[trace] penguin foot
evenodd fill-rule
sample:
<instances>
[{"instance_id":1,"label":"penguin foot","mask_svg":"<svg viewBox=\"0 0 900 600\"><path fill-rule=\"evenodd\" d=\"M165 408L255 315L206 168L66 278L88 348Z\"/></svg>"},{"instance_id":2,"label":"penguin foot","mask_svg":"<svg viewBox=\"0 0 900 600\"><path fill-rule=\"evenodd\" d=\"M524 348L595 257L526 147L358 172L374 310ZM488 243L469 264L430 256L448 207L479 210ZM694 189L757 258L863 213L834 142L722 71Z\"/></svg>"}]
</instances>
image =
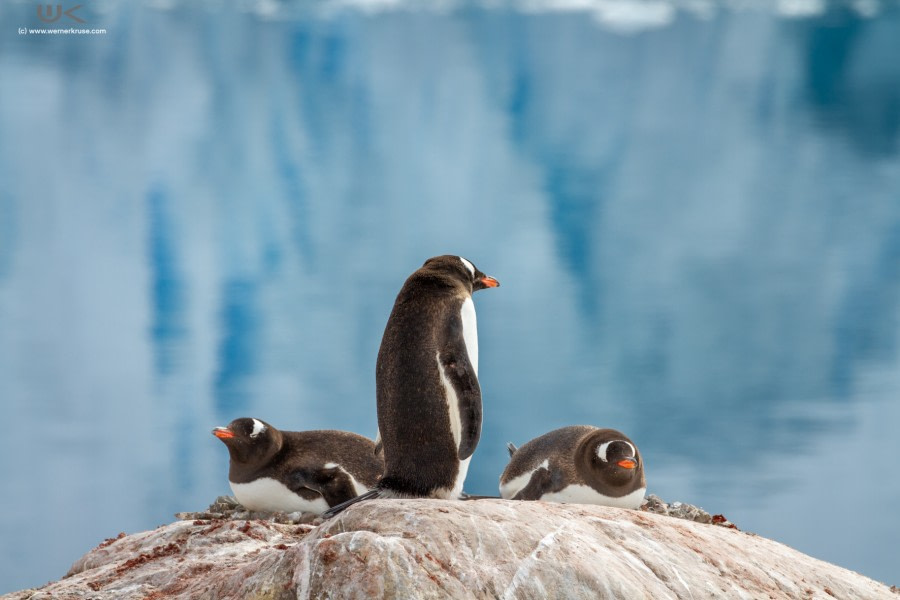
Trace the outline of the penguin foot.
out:
<instances>
[{"instance_id":1,"label":"penguin foot","mask_svg":"<svg viewBox=\"0 0 900 600\"><path fill-rule=\"evenodd\" d=\"M347 508L359 502L367 500L379 498L382 494L381 490L373 489L363 494L334 506L325 511L322 515L323 519L328 519L338 514Z\"/></svg>"},{"instance_id":2,"label":"penguin foot","mask_svg":"<svg viewBox=\"0 0 900 600\"><path fill-rule=\"evenodd\" d=\"M471 495L465 492L461 492L458 499L464 501L472 500L493 499L502 499L498 496Z\"/></svg>"}]
</instances>

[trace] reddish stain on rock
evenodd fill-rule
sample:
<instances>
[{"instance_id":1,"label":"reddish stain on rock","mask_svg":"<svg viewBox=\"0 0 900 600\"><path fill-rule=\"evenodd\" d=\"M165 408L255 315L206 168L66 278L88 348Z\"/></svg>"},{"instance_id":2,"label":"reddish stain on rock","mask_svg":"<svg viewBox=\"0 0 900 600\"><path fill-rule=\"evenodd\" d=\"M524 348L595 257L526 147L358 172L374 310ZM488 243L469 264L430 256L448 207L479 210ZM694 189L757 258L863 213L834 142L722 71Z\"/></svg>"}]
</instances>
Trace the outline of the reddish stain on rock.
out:
<instances>
[{"instance_id":1,"label":"reddish stain on rock","mask_svg":"<svg viewBox=\"0 0 900 600\"><path fill-rule=\"evenodd\" d=\"M335 562L338 558L338 554L333 544L328 544L327 547L324 543L322 548L321 558L323 563L328 564Z\"/></svg>"},{"instance_id":2,"label":"reddish stain on rock","mask_svg":"<svg viewBox=\"0 0 900 600\"><path fill-rule=\"evenodd\" d=\"M237 530L251 538L262 541L265 540L264 534L254 530L253 526L254 522L246 521L243 526L239 527Z\"/></svg>"},{"instance_id":3,"label":"reddish stain on rock","mask_svg":"<svg viewBox=\"0 0 900 600\"><path fill-rule=\"evenodd\" d=\"M721 526L732 529L739 530L733 523L729 522L725 516L721 514L717 514L712 516L712 524Z\"/></svg>"},{"instance_id":4,"label":"reddish stain on rock","mask_svg":"<svg viewBox=\"0 0 900 600\"><path fill-rule=\"evenodd\" d=\"M120 539L124 538L127 535L123 532L120 532L116 537L112 538L107 538L99 544L97 548L104 548L114 543Z\"/></svg>"},{"instance_id":5,"label":"reddish stain on rock","mask_svg":"<svg viewBox=\"0 0 900 600\"><path fill-rule=\"evenodd\" d=\"M128 560L116 569L116 575L120 575L127 571L151 561L181 552L181 548L179 544L173 542L163 546L157 546L149 553L140 553L137 557Z\"/></svg>"},{"instance_id":6,"label":"reddish stain on rock","mask_svg":"<svg viewBox=\"0 0 900 600\"><path fill-rule=\"evenodd\" d=\"M199 533L207 535L212 533L223 527L226 521L222 520L214 520L210 522L210 526L204 530Z\"/></svg>"}]
</instances>

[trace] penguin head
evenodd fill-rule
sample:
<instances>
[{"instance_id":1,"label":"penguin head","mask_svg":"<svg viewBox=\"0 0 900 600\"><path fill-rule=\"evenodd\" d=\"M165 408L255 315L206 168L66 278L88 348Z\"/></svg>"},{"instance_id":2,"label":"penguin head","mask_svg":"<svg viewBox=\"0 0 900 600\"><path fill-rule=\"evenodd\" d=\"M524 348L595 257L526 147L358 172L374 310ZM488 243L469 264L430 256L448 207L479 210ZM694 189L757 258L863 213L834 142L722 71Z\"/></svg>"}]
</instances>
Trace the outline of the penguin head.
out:
<instances>
[{"instance_id":1,"label":"penguin head","mask_svg":"<svg viewBox=\"0 0 900 600\"><path fill-rule=\"evenodd\" d=\"M602 429L595 432L583 442L582 450L586 455L583 464L587 464L594 477L611 487L621 487L633 485L636 479L642 483L644 478L642 459L636 447L628 438L618 431L607 429Z\"/></svg>"},{"instance_id":2,"label":"penguin head","mask_svg":"<svg viewBox=\"0 0 900 600\"><path fill-rule=\"evenodd\" d=\"M495 278L487 275L475 267L472 262L461 256L449 255L443 255L428 259L423 265L422 270L433 272L441 277L448 278L463 285L471 293L486 288L499 287L499 283Z\"/></svg>"},{"instance_id":3,"label":"penguin head","mask_svg":"<svg viewBox=\"0 0 900 600\"><path fill-rule=\"evenodd\" d=\"M276 453L282 446L282 436L281 432L267 423L255 418L240 418L233 421L226 427L217 427L212 430L212 434L222 441L228 449L233 462L249 463L266 460Z\"/></svg>"}]
</instances>

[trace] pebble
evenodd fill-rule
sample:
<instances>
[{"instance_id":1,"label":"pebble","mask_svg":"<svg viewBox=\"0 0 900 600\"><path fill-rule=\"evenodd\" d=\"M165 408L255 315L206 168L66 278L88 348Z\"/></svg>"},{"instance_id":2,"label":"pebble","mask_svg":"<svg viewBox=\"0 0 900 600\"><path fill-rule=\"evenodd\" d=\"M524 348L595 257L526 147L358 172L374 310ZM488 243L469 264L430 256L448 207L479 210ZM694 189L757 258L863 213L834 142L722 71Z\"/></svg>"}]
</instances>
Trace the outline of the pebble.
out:
<instances>
[{"instance_id":1,"label":"pebble","mask_svg":"<svg viewBox=\"0 0 900 600\"><path fill-rule=\"evenodd\" d=\"M322 522L320 515L309 513L295 512L289 513L254 511L247 510L233 496L219 496L205 511L193 512L181 512L174 514L178 520L261 520L284 524L318 524Z\"/></svg>"},{"instance_id":2,"label":"pebble","mask_svg":"<svg viewBox=\"0 0 900 600\"><path fill-rule=\"evenodd\" d=\"M731 528L735 528L732 523L720 515L715 518L702 508L690 504L677 501L669 505L655 494L648 494L639 510L706 524L713 524Z\"/></svg>"}]
</instances>

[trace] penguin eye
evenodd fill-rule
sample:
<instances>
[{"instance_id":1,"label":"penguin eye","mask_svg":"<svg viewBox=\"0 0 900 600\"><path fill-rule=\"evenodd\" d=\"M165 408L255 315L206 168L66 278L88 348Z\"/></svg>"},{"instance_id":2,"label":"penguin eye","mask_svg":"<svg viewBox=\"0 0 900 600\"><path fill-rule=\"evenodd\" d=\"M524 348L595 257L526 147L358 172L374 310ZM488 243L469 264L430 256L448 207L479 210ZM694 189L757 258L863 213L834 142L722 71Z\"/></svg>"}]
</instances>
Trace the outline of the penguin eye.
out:
<instances>
[{"instance_id":1,"label":"penguin eye","mask_svg":"<svg viewBox=\"0 0 900 600\"><path fill-rule=\"evenodd\" d=\"M610 460L616 457L625 456L633 457L636 456L636 452L634 448L630 443L623 441L615 441L611 446L609 453Z\"/></svg>"}]
</instances>

